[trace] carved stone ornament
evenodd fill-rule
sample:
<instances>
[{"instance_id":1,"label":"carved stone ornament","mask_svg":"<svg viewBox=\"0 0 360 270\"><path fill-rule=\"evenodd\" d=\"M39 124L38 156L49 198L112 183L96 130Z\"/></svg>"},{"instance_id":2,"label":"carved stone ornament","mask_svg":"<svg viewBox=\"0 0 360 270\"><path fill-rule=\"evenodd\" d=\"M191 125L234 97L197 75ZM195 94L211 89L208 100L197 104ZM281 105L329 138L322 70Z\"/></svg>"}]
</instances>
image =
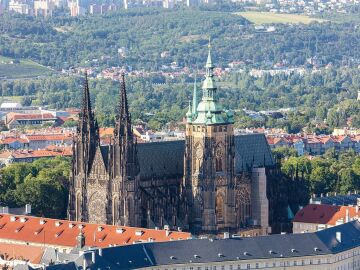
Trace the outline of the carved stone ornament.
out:
<instances>
[{"instance_id":1,"label":"carved stone ornament","mask_svg":"<svg viewBox=\"0 0 360 270\"><path fill-rule=\"evenodd\" d=\"M204 148L200 145L197 145L196 149L195 150L195 155L197 159L202 159L204 154L203 149Z\"/></svg>"}]
</instances>

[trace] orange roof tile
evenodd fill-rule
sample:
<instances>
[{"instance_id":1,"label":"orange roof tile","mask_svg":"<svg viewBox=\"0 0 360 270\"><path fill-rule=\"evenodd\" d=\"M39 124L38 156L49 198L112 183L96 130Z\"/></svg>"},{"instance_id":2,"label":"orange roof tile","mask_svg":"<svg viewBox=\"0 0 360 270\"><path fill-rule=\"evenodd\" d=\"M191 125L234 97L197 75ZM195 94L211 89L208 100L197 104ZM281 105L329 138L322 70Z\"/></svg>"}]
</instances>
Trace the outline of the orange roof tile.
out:
<instances>
[{"instance_id":1,"label":"orange roof tile","mask_svg":"<svg viewBox=\"0 0 360 270\"><path fill-rule=\"evenodd\" d=\"M16 244L4 243L0 243L0 256L3 255L6 261L19 260L27 261L34 264L39 264L44 253L45 249L46 248L32 246Z\"/></svg>"},{"instance_id":2,"label":"orange roof tile","mask_svg":"<svg viewBox=\"0 0 360 270\"><path fill-rule=\"evenodd\" d=\"M12 156L17 159L26 158L38 158L45 157L66 156L71 156L72 154L72 149L71 147L67 147L49 146L49 147L45 149L33 150L25 150L5 151L0 153L0 158L7 158L11 156Z\"/></svg>"},{"instance_id":3,"label":"orange roof tile","mask_svg":"<svg viewBox=\"0 0 360 270\"><path fill-rule=\"evenodd\" d=\"M113 136L114 132L114 128L99 128L99 133L100 137L107 136Z\"/></svg>"},{"instance_id":4,"label":"orange roof tile","mask_svg":"<svg viewBox=\"0 0 360 270\"><path fill-rule=\"evenodd\" d=\"M163 241L187 239L192 235L186 232L171 231L120 226L95 224L80 222L74 222L66 220L61 220L28 216L18 216L6 214L0 214L0 239L5 239L24 242L35 243L44 243L50 245L69 247L75 247L77 243L76 238L82 230L85 235L85 246L103 247L107 247L111 245L124 245L131 244L135 242L152 241L160 242Z\"/></svg>"},{"instance_id":5,"label":"orange roof tile","mask_svg":"<svg viewBox=\"0 0 360 270\"><path fill-rule=\"evenodd\" d=\"M346 209L348 209L350 218L357 216L356 209L355 207L347 206L326 205L318 204L310 204L305 207L297 212L292 222L310 223L321 224L336 225L336 223L340 218L345 220L346 216Z\"/></svg>"},{"instance_id":6,"label":"orange roof tile","mask_svg":"<svg viewBox=\"0 0 360 270\"><path fill-rule=\"evenodd\" d=\"M25 119L23 120L32 119L56 119L56 117L49 113L39 114L25 114L13 113L9 113L8 116L9 119L14 120L20 120Z\"/></svg>"},{"instance_id":7,"label":"orange roof tile","mask_svg":"<svg viewBox=\"0 0 360 270\"><path fill-rule=\"evenodd\" d=\"M72 138L70 135L60 134L38 134L36 135L26 135L27 139L30 141L59 141L72 140Z\"/></svg>"}]
</instances>

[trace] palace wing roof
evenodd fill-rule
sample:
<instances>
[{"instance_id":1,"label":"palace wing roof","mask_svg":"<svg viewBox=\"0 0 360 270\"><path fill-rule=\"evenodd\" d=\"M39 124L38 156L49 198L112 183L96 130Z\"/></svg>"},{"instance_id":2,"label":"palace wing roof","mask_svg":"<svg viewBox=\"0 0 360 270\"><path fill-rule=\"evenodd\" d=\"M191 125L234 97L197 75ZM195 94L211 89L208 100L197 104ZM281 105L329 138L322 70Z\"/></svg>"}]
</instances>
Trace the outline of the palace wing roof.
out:
<instances>
[{"instance_id":1,"label":"palace wing roof","mask_svg":"<svg viewBox=\"0 0 360 270\"><path fill-rule=\"evenodd\" d=\"M119 247L104 248L101 257L97 251L91 251L86 253L75 261L75 265L82 266L84 257L87 262L88 269L105 269L109 267L112 269L140 269L138 268L194 263L207 263L227 261L234 261L234 263L243 263L249 260L264 259L289 258L334 254L360 246L360 224L357 220L351 222L314 233L275 235L242 238L222 239L218 240L200 239L185 240L154 243L143 243ZM91 263L91 252L95 252L95 264ZM75 269L73 263L67 265L63 269ZM341 243L336 238L336 233L341 233ZM57 269L58 267L51 266L46 269ZM318 262L314 260L314 265Z\"/></svg>"}]
</instances>

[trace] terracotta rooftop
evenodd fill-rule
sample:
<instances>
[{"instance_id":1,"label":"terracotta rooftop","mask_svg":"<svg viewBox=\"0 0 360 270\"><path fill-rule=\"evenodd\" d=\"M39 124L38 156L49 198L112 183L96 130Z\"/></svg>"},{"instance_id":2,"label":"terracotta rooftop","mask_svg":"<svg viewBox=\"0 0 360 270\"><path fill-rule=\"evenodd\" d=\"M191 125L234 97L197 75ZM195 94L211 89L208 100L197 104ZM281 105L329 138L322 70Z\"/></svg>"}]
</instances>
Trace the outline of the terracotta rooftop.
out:
<instances>
[{"instance_id":1,"label":"terracotta rooftop","mask_svg":"<svg viewBox=\"0 0 360 270\"><path fill-rule=\"evenodd\" d=\"M151 241L160 242L165 241L186 239L190 238L191 234L186 232L171 231L120 226L95 224L80 222L74 222L66 220L59 220L46 218L42 218L30 216L18 216L6 214L0 214L0 239L31 243L35 243L68 247L74 247L78 244L76 238L82 229L85 237L85 245L95 247L107 247L111 245L127 245L136 242L144 242Z\"/></svg>"},{"instance_id":2,"label":"terracotta rooftop","mask_svg":"<svg viewBox=\"0 0 360 270\"><path fill-rule=\"evenodd\" d=\"M316 204L310 204L305 207L297 212L292 222L309 223L319 224L336 225L337 220L343 219L345 222L346 216L346 209L350 210L349 211L349 215L350 219L355 218L358 214L355 207L349 206L338 206L334 205Z\"/></svg>"},{"instance_id":3,"label":"terracotta rooftop","mask_svg":"<svg viewBox=\"0 0 360 270\"><path fill-rule=\"evenodd\" d=\"M47 119L57 119L53 115L49 113L39 114L25 114L13 113L9 113L8 116L9 119L14 120L26 120Z\"/></svg>"},{"instance_id":4,"label":"terracotta rooftop","mask_svg":"<svg viewBox=\"0 0 360 270\"><path fill-rule=\"evenodd\" d=\"M0 144L10 144L15 142L24 143L28 143L28 140L24 139L25 138L13 137L6 137L0 140Z\"/></svg>"},{"instance_id":5,"label":"terracotta rooftop","mask_svg":"<svg viewBox=\"0 0 360 270\"><path fill-rule=\"evenodd\" d=\"M72 148L70 147L65 147L49 146L49 147L45 149L33 150L23 150L5 151L1 153L0 154L0 158L8 158L12 156L17 159L26 158L38 158L45 157L66 156L71 156L72 154Z\"/></svg>"},{"instance_id":6,"label":"terracotta rooftop","mask_svg":"<svg viewBox=\"0 0 360 270\"><path fill-rule=\"evenodd\" d=\"M51 140L55 141L59 141L72 140L72 138L70 135L60 134L38 134L34 135L26 135L27 139L30 141L51 141Z\"/></svg>"},{"instance_id":7,"label":"terracotta rooftop","mask_svg":"<svg viewBox=\"0 0 360 270\"><path fill-rule=\"evenodd\" d=\"M45 249L46 248L24 245L16 244L4 243L0 243L0 257L2 256L6 261L19 260L25 261L29 262L33 264L39 264L44 253Z\"/></svg>"}]
</instances>

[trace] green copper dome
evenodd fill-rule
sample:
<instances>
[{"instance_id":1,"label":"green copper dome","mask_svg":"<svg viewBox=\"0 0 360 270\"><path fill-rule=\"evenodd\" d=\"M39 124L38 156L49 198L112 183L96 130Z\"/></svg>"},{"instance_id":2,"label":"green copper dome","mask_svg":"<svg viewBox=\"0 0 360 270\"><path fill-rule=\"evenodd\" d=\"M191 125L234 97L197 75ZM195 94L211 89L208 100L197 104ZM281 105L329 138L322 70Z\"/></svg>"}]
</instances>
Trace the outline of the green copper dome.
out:
<instances>
[{"instance_id":1,"label":"green copper dome","mask_svg":"<svg viewBox=\"0 0 360 270\"><path fill-rule=\"evenodd\" d=\"M205 64L206 72L205 78L202 87L203 93L202 98L199 104L198 104L195 112L193 107L197 105L193 103L192 118L187 115L188 123L199 124L211 125L222 124L226 124L233 123L233 113L229 111L224 111L222 107L217 98L216 94L217 88L214 80L214 76L213 71L214 67L212 61L210 46L209 45L209 50L206 65ZM196 90L194 90L194 95L196 95ZM195 97L193 101L198 101Z\"/></svg>"}]
</instances>

